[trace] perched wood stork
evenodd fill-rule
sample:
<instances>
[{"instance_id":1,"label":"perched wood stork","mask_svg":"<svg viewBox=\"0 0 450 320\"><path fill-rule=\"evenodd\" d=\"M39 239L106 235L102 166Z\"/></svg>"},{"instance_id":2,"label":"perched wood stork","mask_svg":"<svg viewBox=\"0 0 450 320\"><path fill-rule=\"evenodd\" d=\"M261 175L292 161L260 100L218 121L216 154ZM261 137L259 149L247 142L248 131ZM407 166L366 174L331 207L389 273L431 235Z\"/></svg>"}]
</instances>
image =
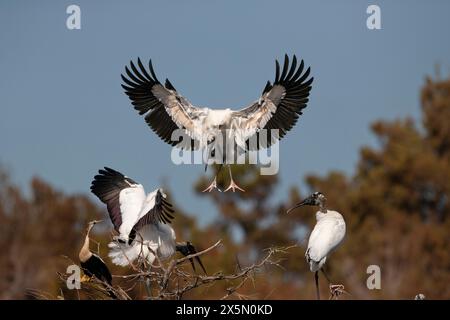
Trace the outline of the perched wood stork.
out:
<instances>
[{"instance_id":1,"label":"perched wood stork","mask_svg":"<svg viewBox=\"0 0 450 320\"><path fill-rule=\"evenodd\" d=\"M318 276L319 269L321 270L329 282L331 292L337 293L336 290L340 290L343 291L343 285L332 285L330 280L325 272L323 268L328 256L341 244L344 238L346 230L346 225L342 215L336 211L326 209L326 196L320 192L316 192L311 195L287 211L289 213L296 208L306 205L311 206L319 206L319 211L316 212L316 218L317 222L309 238L307 249L305 254L306 260L310 267L310 271L315 273L315 279L317 298L320 299Z\"/></svg>"},{"instance_id":2,"label":"perched wood stork","mask_svg":"<svg viewBox=\"0 0 450 320\"><path fill-rule=\"evenodd\" d=\"M126 266L138 259L145 260L152 265L157 255L160 260L169 259L177 250L185 256L197 252L191 242L176 242L176 235L169 222L174 219L172 205L166 201L166 196L160 188L146 195L144 187L130 178L115 170L105 167L104 170L99 170L99 174L95 176L91 186L91 191L103 202L107 205L108 212L115 229L119 234L109 245L110 250L109 255L115 265ZM196 257L197 261L205 273L205 269L200 259ZM195 272L195 265L191 258L191 264Z\"/></svg>"},{"instance_id":3,"label":"perched wood stork","mask_svg":"<svg viewBox=\"0 0 450 320\"><path fill-rule=\"evenodd\" d=\"M94 276L98 279L106 283L110 286L112 285L112 276L107 266L103 260L97 255L91 252L89 247L90 243L89 235L91 230L98 221L94 220L94 221L89 222L85 239L84 243L79 253L80 264L84 272L89 278ZM115 294L107 288L109 295L114 299L116 298Z\"/></svg>"},{"instance_id":4,"label":"perched wood stork","mask_svg":"<svg viewBox=\"0 0 450 320\"><path fill-rule=\"evenodd\" d=\"M276 60L275 80L273 84L268 80L259 99L242 109L235 111L228 108L219 110L194 106L187 99L180 95L167 78L163 86L156 76L150 59L148 71L143 65L139 57L136 65L130 60L130 67L125 67L126 75L122 74L123 88L140 115L145 115L145 121L160 138L170 145L185 149L194 149L207 150L208 158L220 159L220 164L228 164L230 179L230 185L225 191L237 189L243 191L233 180L230 164L234 163L236 154L241 155L250 150L257 150L268 147L284 136L296 123L298 118L307 104L313 78L309 78L310 67L304 72L304 60L298 66L295 54L290 65L289 57L285 55L284 65L280 74L280 63ZM211 191L217 187L216 176L210 186L203 191ZM175 140L173 134L176 130L183 132L185 139L177 135Z\"/></svg>"}]
</instances>

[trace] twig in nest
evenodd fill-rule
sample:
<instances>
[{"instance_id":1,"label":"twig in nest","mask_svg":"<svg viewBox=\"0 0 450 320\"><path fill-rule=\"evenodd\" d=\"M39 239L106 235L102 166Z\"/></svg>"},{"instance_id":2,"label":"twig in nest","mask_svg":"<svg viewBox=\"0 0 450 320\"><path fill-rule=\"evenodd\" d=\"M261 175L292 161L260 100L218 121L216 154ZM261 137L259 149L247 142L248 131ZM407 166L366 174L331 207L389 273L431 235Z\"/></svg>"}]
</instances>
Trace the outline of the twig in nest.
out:
<instances>
[{"instance_id":1,"label":"twig in nest","mask_svg":"<svg viewBox=\"0 0 450 320\"><path fill-rule=\"evenodd\" d=\"M193 277L187 274L183 274L177 271L177 275L182 277L191 278L191 282L182 288L178 288L172 291L167 290L167 286L162 290L159 297L162 298L173 298L180 299L185 293L201 286L211 284L217 281L231 281L239 279L242 279L238 285L227 289L228 294L221 298L225 299L234 294L240 298L244 298L245 296L237 293L237 290L241 288L248 279L254 281L253 275L264 266L269 265L281 267L279 264L281 260L271 260L272 256L276 253L286 253L287 248L269 248L265 257L257 263L255 263L250 266L243 268L237 273L225 275L221 272L215 274L210 276L206 275L197 275ZM184 258L178 260L182 262L187 259ZM177 262L172 261L173 265ZM212 250L214 246L208 249ZM185 258L189 259L189 256Z\"/></svg>"}]
</instances>

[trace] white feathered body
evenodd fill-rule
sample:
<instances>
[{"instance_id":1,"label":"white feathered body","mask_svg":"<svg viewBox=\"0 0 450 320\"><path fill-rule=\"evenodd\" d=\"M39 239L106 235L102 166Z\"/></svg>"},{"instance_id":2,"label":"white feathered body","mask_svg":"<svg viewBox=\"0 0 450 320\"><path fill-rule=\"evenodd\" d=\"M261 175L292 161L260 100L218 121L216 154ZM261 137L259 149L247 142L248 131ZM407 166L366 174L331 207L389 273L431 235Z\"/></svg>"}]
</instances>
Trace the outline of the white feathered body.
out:
<instances>
[{"instance_id":1,"label":"white feathered body","mask_svg":"<svg viewBox=\"0 0 450 320\"><path fill-rule=\"evenodd\" d=\"M316 214L316 218L317 222L309 238L307 250L305 255L306 259L310 266L310 270L313 272L320 270L325 263L328 255L338 247L342 242L344 238L346 230L346 225L342 215L336 211L329 210L325 213L318 211Z\"/></svg>"},{"instance_id":2,"label":"white feathered body","mask_svg":"<svg viewBox=\"0 0 450 320\"><path fill-rule=\"evenodd\" d=\"M230 129L230 124L232 116L232 109L221 109L213 110L215 109L204 108L204 116L200 116L196 123L195 127L198 132L197 140L198 138L201 142L201 146L202 148L206 147L207 143L215 136L217 142L221 137L222 139L221 135L226 129Z\"/></svg>"},{"instance_id":3,"label":"white feathered body","mask_svg":"<svg viewBox=\"0 0 450 320\"><path fill-rule=\"evenodd\" d=\"M133 184L128 188L124 189L120 192L119 201L122 213L124 213L122 217L122 223L119 229L119 237L124 243L113 241L108 245L110 249L109 256L114 264L121 266L126 266L138 258L142 259L146 259L148 263L152 264L155 259L154 253L158 254L159 259L164 260L168 258L174 254L176 247L176 238L174 230L170 225L159 222L145 225L137 232L136 237L131 245L128 244L128 237L133 227L139 219L145 215L155 204L155 197L158 191L162 191L162 189L158 189L146 195L142 184Z\"/></svg>"},{"instance_id":4,"label":"white feathered body","mask_svg":"<svg viewBox=\"0 0 450 320\"><path fill-rule=\"evenodd\" d=\"M259 131L259 127L249 122L249 119L241 116L235 116L236 112L229 108L223 109L198 108L192 115L192 124L189 130L185 130L186 135L200 142L198 147L202 150L207 149L208 155L214 148L215 152L215 160L224 161L225 165L235 163L235 157L244 154L247 148L247 140ZM259 121L265 123L270 120L272 113L276 111L275 105L270 103L267 107L270 112L263 115ZM253 142L256 144L256 140Z\"/></svg>"},{"instance_id":5,"label":"white feathered body","mask_svg":"<svg viewBox=\"0 0 450 320\"><path fill-rule=\"evenodd\" d=\"M110 249L109 256L114 264L121 266L126 266L137 259L145 259L150 265L155 261L155 252L162 261L171 257L175 253L176 243L176 237L173 228L167 224L158 223L157 225L153 224L146 225L139 231L135 241L130 246L126 243L112 242L108 245Z\"/></svg>"}]
</instances>

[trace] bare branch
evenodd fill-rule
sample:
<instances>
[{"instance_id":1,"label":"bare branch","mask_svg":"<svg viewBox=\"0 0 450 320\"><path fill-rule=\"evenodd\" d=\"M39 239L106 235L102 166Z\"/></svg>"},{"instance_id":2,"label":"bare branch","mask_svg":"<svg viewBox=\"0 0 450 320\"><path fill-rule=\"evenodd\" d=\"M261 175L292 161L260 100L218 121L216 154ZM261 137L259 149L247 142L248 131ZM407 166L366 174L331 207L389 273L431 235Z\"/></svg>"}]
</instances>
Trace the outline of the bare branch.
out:
<instances>
[{"instance_id":1,"label":"bare branch","mask_svg":"<svg viewBox=\"0 0 450 320\"><path fill-rule=\"evenodd\" d=\"M157 255L148 247L149 251L155 254L155 263L150 266L143 262L131 265L131 269L133 273L125 275L113 275L114 278L125 279L134 283L131 289L125 290L119 286L112 286L95 278L91 278L89 281L83 282L80 291L90 298L109 298L112 292L119 299L127 300L131 299L127 292L135 287L137 283L142 282L149 287L151 283L152 291L147 290L148 298L155 299L181 299L189 292L197 288L203 287L208 288L218 282L222 281L229 282L230 286L226 290L224 296L220 299L226 299L233 297L240 299L250 299L251 295L245 295L238 292L250 281L255 288L257 274L265 271L271 266L282 268L281 264L282 258L273 258L279 254L288 254L288 250L296 246L282 247L273 247L264 250L265 254L260 260L248 266L242 265L240 261L236 258L235 273L227 274L221 271L215 273L211 275L195 274L188 272L183 268L179 268L182 264L191 259L208 254L222 244L222 240L219 240L208 248L199 252L177 259L172 259L168 264L164 265ZM35 291L35 297L46 298L44 294ZM63 274L58 274L61 280L65 282L67 275Z\"/></svg>"}]
</instances>

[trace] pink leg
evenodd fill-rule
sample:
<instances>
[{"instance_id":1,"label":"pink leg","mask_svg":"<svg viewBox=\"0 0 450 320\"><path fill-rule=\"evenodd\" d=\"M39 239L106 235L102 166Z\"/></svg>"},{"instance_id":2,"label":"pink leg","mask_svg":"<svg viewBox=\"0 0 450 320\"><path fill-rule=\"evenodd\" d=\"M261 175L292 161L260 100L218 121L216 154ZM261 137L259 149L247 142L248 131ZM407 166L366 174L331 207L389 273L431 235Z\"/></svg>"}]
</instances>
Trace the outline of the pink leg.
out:
<instances>
[{"instance_id":1,"label":"pink leg","mask_svg":"<svg viewBox=\"0 0 450 320\"><path fill-rule=\"evenodd\" d=\"M226 190L223 192L226 192L230 190L231 189L234 193L236 189L240 191L245 192L245 190L238 186L234 181L232 175L231 168L232 167L228 166L229 170L230 180L230 184Z\"/></svg>"},{"instance_id":2,"label":"pink leg","mask_svg":"<svg viewBox=\"0 0 450 320\"><path fill-rule=\"evenodd\" d=\"M222 191L218 188L216 179L217 177L215 176L213 181L212 182L207 188L202 191L203 192L210 192L215 189L220 190L218 191Z\"/></svg>"}]
</instances>

